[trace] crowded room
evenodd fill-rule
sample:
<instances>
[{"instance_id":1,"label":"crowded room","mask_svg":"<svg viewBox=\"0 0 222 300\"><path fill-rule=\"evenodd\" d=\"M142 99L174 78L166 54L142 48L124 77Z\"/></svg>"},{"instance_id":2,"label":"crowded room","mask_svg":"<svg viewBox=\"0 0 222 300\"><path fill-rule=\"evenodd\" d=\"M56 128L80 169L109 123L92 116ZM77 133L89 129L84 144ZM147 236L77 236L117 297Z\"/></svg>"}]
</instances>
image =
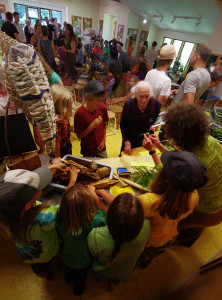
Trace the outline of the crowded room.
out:
<instances>
[{"instance_id":1,"label":"crowded room","mask_svg":"<svg viewBox=\"0 0 222 300\"><path fill-rule=\"evenodd\" d=\"M45 0L2 0L0 6L0 260L1 284L0 299L67 300L71 299L120 300L168 300L221 299L222 241L222 44L221 36L222 16L222 3L218 0L177 1L131 0Z\"/></svg>"}]
</instances>

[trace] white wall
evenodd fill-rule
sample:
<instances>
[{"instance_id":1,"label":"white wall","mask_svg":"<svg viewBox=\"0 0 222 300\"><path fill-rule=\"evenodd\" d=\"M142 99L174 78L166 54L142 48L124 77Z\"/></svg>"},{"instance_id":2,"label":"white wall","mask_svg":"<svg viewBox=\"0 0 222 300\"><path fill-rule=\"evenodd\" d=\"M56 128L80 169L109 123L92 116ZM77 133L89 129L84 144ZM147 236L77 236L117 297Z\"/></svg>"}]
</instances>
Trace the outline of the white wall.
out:
<instances>
[{"instance_id":1,"label":"white wall","mask_svg":"<svg viewBox=\"0 0 222 300\"><path fill-rule=\"evenodd\" d=\"M108 14L104 14L103 31L103 38L104 40L108 40L108 41L112 39L113 38L114 22L115 21L117 20L117 16L112 15Z\"/></svg>"},{"instance_id":2,"label":"white wall","mask_svg":"<svg viewBox=\"0 0 222 300\"><path fill-rule=\"evenodd\" d=\"M160 45L162 37L161 33L161 29L159 28L151 22L149 30L148 39L148 48L150 49L154 40L155 41L157 42L157 48L155 49L159 49L160 47Z\"/></svg>"},{"instance_id":3,"label":"white wall","mask_svg":"<svg viewBox=\"0 0 222 300\"><path fill-rule=\"evenodd\" d=\"M8 0L9 8L9 10L13 12L14 10L14 3L24 4L46 8L54 9L58 9L58 7L60 7L62 11L62 14L63 22L66 21L71 24L71 16L73 15L77 16L81 16L83 21L83 17L90 18L92 18L92 28L98 31L99 13L99 2L100 0L68 0L46 0L47 2L36 1L32 0ZM5 1L7 0L2 0Z\"/></svg>"},{"instance_id":4,"label":"white wall","mask_svg":"<svg viewBox=\"0 0 222 300\"><path fill-rule=\"evenodd\" d=\"M124 44L125 42L127 30L127 26L129 13L129 9L122 4L117 2L106 0L100 0L99 13L99 20L104 20L104 15L107 14L113 15L116 16L117 23L116 28L116 35L118 30L118 25L124 25L123 42ZM105 36L106 35L107 37L107 33L105 32L103 32L103 38L106 39ZM111 40L112 38L112 31L111 33ZM91 0L93 1L95 0Z\"/></svg>"}]
</instances>

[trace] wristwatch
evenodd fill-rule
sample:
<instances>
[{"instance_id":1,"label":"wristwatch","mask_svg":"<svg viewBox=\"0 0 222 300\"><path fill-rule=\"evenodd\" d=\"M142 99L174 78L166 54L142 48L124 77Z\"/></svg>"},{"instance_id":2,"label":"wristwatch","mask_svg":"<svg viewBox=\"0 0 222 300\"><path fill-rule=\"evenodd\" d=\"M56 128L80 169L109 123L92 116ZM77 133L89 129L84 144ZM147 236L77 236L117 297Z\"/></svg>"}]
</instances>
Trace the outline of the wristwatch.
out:
<instances>
[{"instance_id":1,"label":"wristwatch","mask_svg":"<svg viewBox=\"0 0 222 300\"><path fill-rule=\"evenodd\" d=\"M149 152L149 155L152 155L156 153L156 152L157 151L153 150Z\"/></svg>"}]
</instances>

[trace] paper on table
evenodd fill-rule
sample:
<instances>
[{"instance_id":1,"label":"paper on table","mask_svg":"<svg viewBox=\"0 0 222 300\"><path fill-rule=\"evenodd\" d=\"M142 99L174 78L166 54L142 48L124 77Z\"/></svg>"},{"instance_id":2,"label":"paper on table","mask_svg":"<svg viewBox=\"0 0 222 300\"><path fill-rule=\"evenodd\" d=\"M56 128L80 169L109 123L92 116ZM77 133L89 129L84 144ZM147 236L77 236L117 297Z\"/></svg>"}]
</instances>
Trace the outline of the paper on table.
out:
<instances>
[{"instance_id":1,"label":"paper on table","mask_svg":"<svg viewBox=\"0 0 222 300\"><path fill-rule=\"evenodd\" d=\"M136 161L131 161L131 167L137 167L141 166L150 167L154 167L155 165L156 164L152 162L148 162Z\"/></svg>"},{"instance_id":2,"label":"paper on table","mask_svg":"<svg viewBox=\"0 0 222 300\"><path fill-rule=\"evenodd\" d=\"M144 156L149 155L149 151L146 150L146 151L139 152L140 156ZM158 150L160 149L155 149L155 150L157 154L162 153Z\"/></svg>"},{"instance_id":3,"label":"paper on table","mask_svg":"<svg viewBox=\"0 0 222 300\"><path fill-rule=\"evenodd\" d=\"M122 188L117 185L113 185L115 186L110 187L110 193L114 196L116 197L117 196L122 193L126 193L124 192L129 193L135 195L134 191L133 191L132 187L129 186L125 187Z\"/></svg>"}]
</instances>

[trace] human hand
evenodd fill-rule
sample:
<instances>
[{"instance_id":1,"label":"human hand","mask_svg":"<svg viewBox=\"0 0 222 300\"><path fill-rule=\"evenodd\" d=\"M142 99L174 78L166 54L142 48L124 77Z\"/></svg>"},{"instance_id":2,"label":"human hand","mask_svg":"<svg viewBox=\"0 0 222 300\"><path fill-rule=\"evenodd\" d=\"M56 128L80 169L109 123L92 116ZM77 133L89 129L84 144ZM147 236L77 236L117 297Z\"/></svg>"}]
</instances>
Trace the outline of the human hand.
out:
<instances>
[{"instance_id":1,"label":"human hand","mask_svg":"<svg viewBox=\"0 0 222 300\"><path fill-rule=\"evenodd\" d=\"M155 146L153 147L159 148L161 145L161 143L158 136L153 134L149 135L150 140L151 140L153 145Z\"/></svg>"},{"instance_id":2,"label":"human hand","mask_svg":"<svg viewBox=\"0 0 222 300\"><path fill-rule=\"evenodd\" d=\"M102 117L100 116L95 119L94 120L91 124L91 125L93 129L97 128L101 123L102 121Z\"/></svg>"},{"instance_id":3,"label":"human hand","mask_svg":"<svg viewBox=\"0 0 222 300\"><path fill-rule=\"evenodd\" d=\"M55 164L55 160L54 160L51 165L48 166L48 168L52 170L53 169L61 170L62 171L67 168L66 165L60 162L56 162Z\"/></svg>"},{"instance_id":4,"label":"human hand","mask_svg":"<svg viewBox=\"0 0 222 300\"><path fill-rule=\"evenodd\" d=\"M152 125L149 129L149 131L151 131L155 132L155 127Z\"/></svg>"},{"instance_id":5,"label":"human hand","mask_svg":"<svg viewBox=\"0 0 222 300\"><path fill-rule=\"evenodd\" d=\"M98 151L99 149L100 151L104 149L105 147L105 141L103 140L98 147Z\"/></svg>"},{"instance_id":6,"label":"human hand","mask_svg":"<svg viewBox=\"0 0 222 300\"><path fill-rule=\"evenodd\" d=\"M172 89L170 95L176 95L178 93L178 89L174 89L173 91Z\"/></svg>"},{"instance_id":7,"label":"human hand","mask_svg":"<svg viewBox=\"0 0 222 300\"><path fill-rule=\"evenodd\" d=\"M129 141L125 141L127 142L124 142L124 152L129 155L131 155L132 151L131 150L131 143Z\"/></svg>"},{"instance_id":8,"label":"human hand","mask_svg":"<svg viewBox=\"0 0 222 300\"><path fill-rule=\"evenodd\" d=\"M76 181L78 176L78 174L80 170L74 167L69 167L70 180L71 178Z\"/></svg>"},{"instance_id":9,"label":"human hand","mask_svg":"<svg viewBox=\"0 0 222 300\"><path fill-rule=\"evenodd\" d=\"M151 139L144 134L144 137L142 145L146 150L150 151L154 150L153 144Z\"/></svg>"}]
</instances>

